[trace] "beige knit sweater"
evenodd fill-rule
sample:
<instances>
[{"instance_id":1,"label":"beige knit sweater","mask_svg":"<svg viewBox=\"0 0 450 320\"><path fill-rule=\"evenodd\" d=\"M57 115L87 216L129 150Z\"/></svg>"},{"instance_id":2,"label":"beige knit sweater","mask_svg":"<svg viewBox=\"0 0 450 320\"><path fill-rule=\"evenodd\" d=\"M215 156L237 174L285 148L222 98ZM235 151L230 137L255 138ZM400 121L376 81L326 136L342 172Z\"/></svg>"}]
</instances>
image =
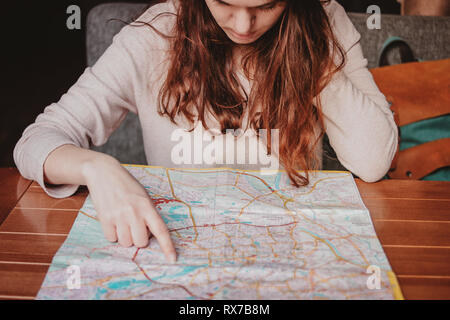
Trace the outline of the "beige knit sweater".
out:
<instances>
[{"instance_id":1,"label":"beige knit sweater","mask_svg":"<svg viewBox=\"0 0 450 320\"><path fill-rule=\"evenodd\" d=\"M78 189L76 185L51 186L44 183L43 165L50 152L61 145L70 144L85 148L104 144L113 131L119 126L129 111L138 114L142 126L145 149L148 164L170 167L230 167L248 169L261 169L259 164L206 164L173 163L173 150L181 141L172 139L175 130L189 127L182 124L177 128L168 118L157 115L157 96L168 67L165 51L168 47L168 42L149 28L126 26L115 36L111 45L93 67L87 67L78 80L59 101L48 106L24 132L14 151L15 163L23 176L38 182L50 196L60 198L72 195ZM374 182L382 178L386 173L394 156L397 145L397 132L394 120L385 97L379 90L367 68L367 60L363 56L360 42L360 36L341 5L333 0L325 8L329 16L334 33L346 52L348 61L345 67L320 94L325 118L325 130L340 161L347 169L365 181ZM176 0L170 0L148 9L138 20L149 21L160 12L175 12ZM153 22L154 27L168 34L175 21L175 16L163 15ZM240 74L240 79L248 93L252 84ZM244 152L248 154L248 150L236 149L236 153ZM322 151L319 147L318 154L319 158Z\"/></svg>"}]
</instances>

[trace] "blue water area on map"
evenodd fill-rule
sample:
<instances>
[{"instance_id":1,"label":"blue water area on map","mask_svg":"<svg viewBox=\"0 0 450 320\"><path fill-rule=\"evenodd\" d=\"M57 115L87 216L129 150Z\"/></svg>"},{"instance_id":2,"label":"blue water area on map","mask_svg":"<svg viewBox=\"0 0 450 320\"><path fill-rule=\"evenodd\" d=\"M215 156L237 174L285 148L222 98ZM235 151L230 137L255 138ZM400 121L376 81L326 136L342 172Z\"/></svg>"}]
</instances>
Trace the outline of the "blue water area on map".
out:
<instances>
[{"instance_id":1,"label":"blue water area on map","mask_svg":"<svg viewBox=\"0 0 450 320\"><path fill-rule=\"evenodd\" d=\"M189 218L186 212L186 207L182 205L174 205L168 210L168 214L163 214L161 215L163 219L166 224L173 221L182 222ZM175 212L175 211L181 209L179 210L183 212L179 213Z\"/></svg>"},{"instance_id":2,"label":"blue water area on map","mask_svg":"<svg viewBox=\"0 0 450 320\"><path fill-rule=\"evenodd\" d=\"M246 176L246 181L256 190L262 192L267 191L267 186L263 184L260 180L254 177L250 176Z\"/></svg>"},{"instance_id":3,"label":"blue water area on map","mask_svg":"<svg viewBox=\"0 0 450 320\"><path fill-rule=\"evenodd\" d=\"M108 283L108 288L115 290L125 289L129 289L131 285L149 285L151 284L147 279L143 280L127 279L129 280L122 280L115 282Z\"/></svg>"},{"instance_id":4,"label":"blue water area on map","mask_svg":"<svg viewBox=\"0 0 450 320\"><path fill-rule=\"evenodd\" d=\"M278 172L275 177L273 183L272 182L273 176L269 176L265 177L265 179L268 183L270 185L279 193L287 197L289 197L289 195L284 192L282 191L284 190L280 190L280 183L282 176L282 172ZM246 179L248 182L254 189L264 193L264 192L268 190L268 187L262 183L259 179L255 178L256 177L247 176Z\"/></svg>"},{"instance_id":5,"label":"blue water area on map","mask_svg":"<svg viewBox=\"0 0 450 320\"><path fill-rule=\"evenodd\" d=\"M94 299L97 300L103 299L102 298L102 296L108 292L108 290L104 288L98 288L95 295Z\"/></svg>"},{"instance_id":6,"label":"blue water area on map","mask_svg":"<svg viewBox=\"0 0 450 320\"><path fill-rule=\"evenodd\" d=\"M174 278L178 277L183 276L191 272L201 268L205 268L209 266L208 264L203 264L201 265L193 265L185 266L177 273L170 275L168 275L165 273L159 276L154 277L151 279L155 280L159 280L165 278Z\"/></svg>"},{"instance_id":7,"label":"blue water area on map","mask_svg":"<svg viewBox=\"0 0 450 320\"><path fill-rule=\"evenodd\" d=\"M203 264L201 265L185 266L180 272L169 276L167 276L172 278L175 277L183 276L189 273L198 269L208 267L208 264Z\"/></svg>"},{"instance_id":8,"label":"blue water area on map","mask_svg":"<svg viewBox=\"0 0 450 320\"><path fill-rule=\"evenodd\" d=\"M279 182L280 184L281 174L280 172L279 174L277 174L275 181L275 187L278 191L280 189Z\"/></svg>"}]
</instances>

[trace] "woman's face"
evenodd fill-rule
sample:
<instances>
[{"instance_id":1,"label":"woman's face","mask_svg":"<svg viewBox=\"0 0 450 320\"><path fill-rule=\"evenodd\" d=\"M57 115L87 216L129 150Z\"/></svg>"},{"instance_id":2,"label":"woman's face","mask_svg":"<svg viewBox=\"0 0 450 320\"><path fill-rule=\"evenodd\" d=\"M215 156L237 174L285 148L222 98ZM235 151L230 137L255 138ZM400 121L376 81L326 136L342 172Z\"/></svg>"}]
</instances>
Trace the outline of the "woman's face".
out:
<instances>
[{"instance_id":1,"label":"woman's face","mask_svg":"<svg viewBox=\"0 0 450 320\"><path fill-rule=\"evenodd\" d=\"M206 3L212 15L218 24L232 41L238 44L249 44L255 41L270 29L276 23L286 7L286 2L282 2L270 0L205 0Z\"/></svg>"}]
</instances>

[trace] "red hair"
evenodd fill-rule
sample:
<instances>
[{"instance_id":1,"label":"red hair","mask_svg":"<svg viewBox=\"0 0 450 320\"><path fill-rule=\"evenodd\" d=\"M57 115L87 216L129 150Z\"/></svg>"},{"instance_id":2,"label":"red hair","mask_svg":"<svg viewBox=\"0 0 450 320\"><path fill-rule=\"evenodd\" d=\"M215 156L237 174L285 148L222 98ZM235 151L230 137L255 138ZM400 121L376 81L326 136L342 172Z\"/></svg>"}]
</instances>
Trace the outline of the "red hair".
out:
<instances>
[{"instance_id":1,"label":"red hair","mask_svg":"<svg viewBox=\"0 0 450 320\"><path fill-rule=\"evenodd\" d=\"M279 129L279 158L294 186L305 186L309 184L308 170L318 169L320 164L315 151L323 134L323 119L319 94L328 83L333 75L341 69L345 63L345 53L335 37L323 5L330 1L310 0L286 0L286 8L275 25L255 42L248 46L249 50L242 59L242 67L246 76L250 79L250 70L254 69L253 86L249 96L242 96L243 89L233 70L232 49L236 44L231 41L217 23L203 0L181 0L179 5L173 37L165 36L170 39L171 45L169 54L170 64L166 79L159 93L159 115L168 116L174 124L178 115L185 117L192 126L197 118L207 130L208 128L206 120L209 113L217 120L223 133L228 129L241 129L244 109L248 109L250 126L258 132L258 129ZM320 125L321 133L317 139L314 130L316 125ZM340 56L339 65L334 64L336 54ZM271 149L269 135L267 149ZM304 177L297 170L305 170Z\"/></svg>"}]
</instances>

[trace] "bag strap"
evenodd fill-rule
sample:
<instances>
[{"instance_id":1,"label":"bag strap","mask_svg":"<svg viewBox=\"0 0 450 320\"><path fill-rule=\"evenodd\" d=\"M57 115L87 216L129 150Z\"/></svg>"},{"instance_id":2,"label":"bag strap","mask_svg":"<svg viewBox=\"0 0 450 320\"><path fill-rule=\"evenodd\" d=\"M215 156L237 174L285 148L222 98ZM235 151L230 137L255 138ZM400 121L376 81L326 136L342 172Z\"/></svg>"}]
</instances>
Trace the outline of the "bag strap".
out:
<instances>
[{"instance_id":1,"label":"bag strap","mask_svg":"<svg viewBox=\"0 0 450 320\"><path fill-rule=\"evenodd\" d=\"M379 57L379 61L378 63L379 67L388 66L389 64L387 57L388 53L395 47L399 47L400 51L401 63L415 62L419 62L424 60L416 58L411 48L407 42L403 38L396 36L392 36L387 39L384 43L381 50Z\"/></svg>"},{"instance_id":2,"label":"bag strap","mask_svg":"<svg viewBox=\"0 0 450 320\"><path fill-rule=\"evenodd\" d=\"M399 156L396 160L396 164L395 169L390 171L388 174L389 178L394 179L410 179L414 180L423 178L437 169L450 166L450 138L442 138L400 151Z\"/></svg>"}]
</instances>

